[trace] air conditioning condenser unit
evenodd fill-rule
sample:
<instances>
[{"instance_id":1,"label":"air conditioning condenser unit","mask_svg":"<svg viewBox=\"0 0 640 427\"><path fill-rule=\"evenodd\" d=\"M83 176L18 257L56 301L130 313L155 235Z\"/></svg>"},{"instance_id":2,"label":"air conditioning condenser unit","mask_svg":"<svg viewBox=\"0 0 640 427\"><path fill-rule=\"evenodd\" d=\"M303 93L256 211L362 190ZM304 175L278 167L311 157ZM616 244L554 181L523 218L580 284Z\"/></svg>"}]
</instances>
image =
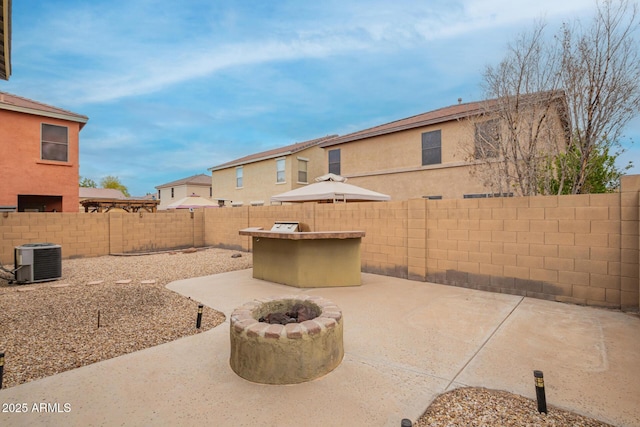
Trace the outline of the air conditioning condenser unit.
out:
<instances>
[{"instance_id":1,"label":"air conditioning condenser unit","mask_svg":"<svg viewBox=\"0 0 640 427\"><path fill-rule=\"evenodd\" d=\"M14 254L15 281L19 283L29 283L56 280L62 278L61 247L62 246L50 243L32 243L15 247Z\"/></svg>"}]
</instances>

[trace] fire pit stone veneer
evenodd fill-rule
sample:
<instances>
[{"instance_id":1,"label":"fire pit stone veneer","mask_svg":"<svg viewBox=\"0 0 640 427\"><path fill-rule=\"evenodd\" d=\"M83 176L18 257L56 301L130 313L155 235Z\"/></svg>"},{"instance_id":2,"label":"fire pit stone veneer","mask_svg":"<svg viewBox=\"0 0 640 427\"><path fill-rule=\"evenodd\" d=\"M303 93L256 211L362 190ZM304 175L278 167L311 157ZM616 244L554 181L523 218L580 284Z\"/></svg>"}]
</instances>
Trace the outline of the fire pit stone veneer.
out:
<instances>
[{"instance_id":1,"label":"fire pit stone veneer","mask_svg":"<svg viewBox=\"0 0 640 427\"><path fill-rule=\"evenodd\" d=\"M235 373L249 381L266 384L294 384L309 381L329 373L339 365L343 358L343 320L341 310L333 303L320 297L301 295L295 295L275 298L258 299L235 309L230 318L230 328L231 348L230 365ZM272 324L257 321L269 313L289 311L295 304L303 304L318 316L300 323Z\"/></svg>"}]
</instances>

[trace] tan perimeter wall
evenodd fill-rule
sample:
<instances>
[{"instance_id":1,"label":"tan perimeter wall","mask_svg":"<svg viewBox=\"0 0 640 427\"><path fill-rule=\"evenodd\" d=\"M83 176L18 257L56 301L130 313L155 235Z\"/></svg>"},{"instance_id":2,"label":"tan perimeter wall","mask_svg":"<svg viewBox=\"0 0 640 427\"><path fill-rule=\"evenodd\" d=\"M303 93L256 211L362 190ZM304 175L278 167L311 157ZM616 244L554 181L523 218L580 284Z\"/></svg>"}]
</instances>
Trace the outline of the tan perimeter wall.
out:
<instances>
[{"instance_id":1,"label":"tan perimeter wall","mask_svg":"<svg viewBox=\"0 0 640 427\"><path fill-rule=\"evenodd\" d=\"M639 307L639 205L640 175L622 177L622 192L612 194L481 199L435 200L418 199L385 203L309 204L211 209L200 209L193 213L186 211L164 211L153 214L15 213L0 213L0 260L5 264L13 263L13 248L24 243L50 242L62 245L64 258L151 251L191 247L213 246L239 250L251 250L249 237L239 235L238 230L248 227L270 228L275 220L297 220L313 231L365 230L361 258L363 271L411 279L574 303L634 310Z\"/></svg>"}]
</instances>

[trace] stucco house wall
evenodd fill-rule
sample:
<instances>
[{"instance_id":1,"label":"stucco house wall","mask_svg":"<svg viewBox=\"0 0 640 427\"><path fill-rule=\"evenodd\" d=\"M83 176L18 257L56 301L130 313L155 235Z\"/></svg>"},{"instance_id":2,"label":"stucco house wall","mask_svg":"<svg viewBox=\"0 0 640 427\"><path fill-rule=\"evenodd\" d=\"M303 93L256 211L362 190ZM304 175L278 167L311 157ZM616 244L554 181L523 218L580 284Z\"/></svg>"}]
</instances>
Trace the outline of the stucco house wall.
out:
<instances>
[{"instance_id":1,"label":"stucco house wall","mask_svg":"<svg viewBox=\"0 0 640 427\"><path fill-rule=\"evenodd\" d=\"M158 186L156 188L158 192L156 197L161 201L158 206L158 210L166 210L167 206L183 198L190 196L194 194L212 200L211 177L204 174L200 174Z\"/></svg>"},{"instance_id":2,"label":"stucco house wall","mask_svg":"<svg viewBox=\"0 0 640 427\"><path fill-rule=\"evenodd\" d=\"M319 139L296 144L256 154L232 161L210 169L212 173L212 186L214 198L230 200L234 206L245 205L271 205L270 197L314 182L315 178L324 174L326 168L323 150L318 146L319 142L327 138ZM307 164L307 178L305 183L298 180L299 166L299 159ZM283 158L285 164L284 177L284 182L277 182L277 162ZM237 186L236 175L238 168L242 168L242 186Z\"/></svg>"},{"instance_id":3,"label":"stucco house wall","mask_svg":"<svg viewBox=\"0 0 640 427\"><path fill-rule=\"evenodd\" d=\"M484 110L485 105L482 101L465 104L459 104L341 136L321 144L325 151L325 167L329 172L329 157L332 150L340 151L340 175L348 178L349 183L389 195L394 200L434 197L446 199L492 193L491 188L485 185L479 176L472 174L476 166L470 156L475 146L475 124L495 118ZM422 165L422 134L433 131L441 131L441 163ZM557 128L553 134L557 140L549 142L562 148L565 135L557 109L551 109L552 122Z\"/></svg>"},{"instance_id":4,"label":"stucco house wall","mask_svg":"<svg viewBox=\"0 0 640 427\"><path fill-rule=\"evenodd\" d=\"M88 118L61 110L57 113L55 107L46 106L50 111L37 110L40 104L7 94L0 93L0 166L4 172L0 184L0 206L16 206L20 209L38 209L42 211L77 212L79 200L78 190L79 170L79 133ZM67 128L68 144L67 161L43 160L41 151L43 123ZM50 116L69 116L68 120ZM22 111L15 111L5 108L16 108ZM47 196L46 200L36 196Z\"/></svg>"}]
</instances>

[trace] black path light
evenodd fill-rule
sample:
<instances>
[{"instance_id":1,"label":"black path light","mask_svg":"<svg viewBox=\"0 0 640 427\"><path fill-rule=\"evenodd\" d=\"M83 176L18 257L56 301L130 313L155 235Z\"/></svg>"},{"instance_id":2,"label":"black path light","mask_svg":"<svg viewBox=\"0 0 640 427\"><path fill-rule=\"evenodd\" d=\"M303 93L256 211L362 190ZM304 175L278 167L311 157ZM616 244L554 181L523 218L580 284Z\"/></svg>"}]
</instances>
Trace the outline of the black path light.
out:
<instances>
[{"instance_id":1,"label":"black path light","mask_svg":"<svg viewBox=\"0 0 640 427\"><path fill-rule=\"evenodd\" d=\"M4 358L5 354L4 352L0 352L0 389L2 389L3 378L4 362Z\"/></svg>"},{"instance_id":2,"label":"black path light","mask_svg":"<svg viewBox=\"0 0 640 427\"><path fill-rule=\"evenodd\" d=\"M543 372L539 370L534 370L535 385L538 408L539 413L547 413L546 399Z\"/></svg>"},{"instance_id":3,"label":"black path light","mask_svg":"<svg viewBox=\"0 0 640 427\"><path fill-rule=\"evenodd\" d=\"M198 310L196 326L197 329L200 329L201 325L202 316L203 312L203 304L199 304L198 306Z\"/></svg>"}]
</instances>

